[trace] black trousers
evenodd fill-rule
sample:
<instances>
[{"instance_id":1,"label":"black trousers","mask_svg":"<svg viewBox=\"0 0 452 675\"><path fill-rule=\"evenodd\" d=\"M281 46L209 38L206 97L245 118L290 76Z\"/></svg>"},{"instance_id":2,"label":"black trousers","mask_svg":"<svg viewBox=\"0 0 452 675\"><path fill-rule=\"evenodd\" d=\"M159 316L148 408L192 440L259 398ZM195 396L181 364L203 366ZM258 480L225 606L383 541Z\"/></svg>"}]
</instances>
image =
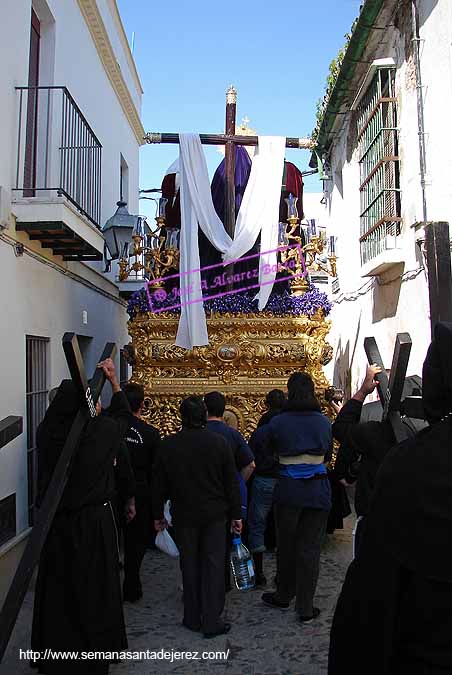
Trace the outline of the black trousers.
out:
<instances>
[{"instance_id":1,"label":"black trousers","mask_svg":"<svg viewBox=\"0 0 452 675\"><path fill-rule=\"evenodd\" d=\"M321 547L325 533L328 516L328 511L296 507L277 504L276 509L276 516L278 536L278 576L277 597L283 602L290 602L296 595L296 610L302 615L308 617L313 615L313 601L319 573Z\"/></svg>"},{"instance_id":2,"label":"black trousers","mask_svg":"<svg viewBox=\"0 0 452 675\"><path fill-rule=\"evenodd\" d=\"M139 599L142 595L142 588L140 576L140 570L147 544L150 537L151 504L148 498L144 498L136 497L136 517L130 522L124 524L123 532L124 534L124 575L123 592L124 598L133 601Z\"/></svg>"},{"instance_id":3,"label":"black trousers","mask_svg":"<svg viewBox=\"0 0 452 675\"><path fill-rule=\"evenodd\" d=\"M365 520L366 520L365 516L360 518L357 522L355 527L354 542L354 558L356 558L358 554L359 549L361 545L364 531L365 527Z\"/></svg>"},{"instance_id":4,"label":"black trousers","mask_svg":"<svg viewBox=\"0 0 452 675\"><path fill-rule=\"evenodd\" d=\"M224 566L225 562L226 531L225 522L221 520L204 526L194 527L176 526L177 544L179 548L182 572L184 593L184 624L195 631L201 629L203 633L212 633L221 629L223 625L220 617L224 608L225 596L225 581Z\"/></svg>"}]
</instances>

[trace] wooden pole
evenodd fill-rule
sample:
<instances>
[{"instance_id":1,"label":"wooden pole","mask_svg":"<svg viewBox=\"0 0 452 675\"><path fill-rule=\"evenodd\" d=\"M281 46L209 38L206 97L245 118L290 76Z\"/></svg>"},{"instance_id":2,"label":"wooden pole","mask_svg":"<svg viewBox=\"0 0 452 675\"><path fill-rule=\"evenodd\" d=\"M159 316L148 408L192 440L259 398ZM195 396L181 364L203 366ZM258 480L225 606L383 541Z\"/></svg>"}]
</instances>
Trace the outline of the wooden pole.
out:
<instances>
[{"instance_id":1,"label":"wooden pole","mask_svg":"<svg viewBox=\"0 0 452 675\"><path fill-rule=\"evenodd\" d=\"M235 143L231 140L227 140L225 146L225 194L224 217L224 224L226 232L233 238L235 230ZM226 110L225 133L226 137L235 136L236 113L237 91L231 84L226 93Z\"/></svg>"},{"instance_id":2,"label":"wooden pole","mask_svg":"<svg viewBox=\"0 0 452 675\"><path fill-rule=\"evenodd\" d=\"M19 416L10 416L5 418L0 421L0 449L10 442L22 433L23 429L23 418Z\"/></svg>"},{"instance_id":3,"label":"wooden pole","mask_svg":"<svg viewBox=\"0 0 452 675\"><path fill-rule=\"evenodd\" d=\"M431 335L433 339L434 329L438 321L452 322L452 281L449 226L448 222L432 222L425 225L426 238L425 242L429 290Z\"/></svg>"},{"instance_id":4,"label":"wooden pole","mask_svg":"<svg viewBox=\"0 0 452 675\"><path fill-rule=\"evenodd\" d=\"M403 424L400 412L402 395L412 343L409 334L405 333L397 334L392 363L389 378L383 365L383 361L374 337L367 337L364 341L364 347L369 364L375 363L384 369L374 377L378 383L377 389L380 402L383 408L383 420L387 419L391 425L397 444L409 438L408 428Z\"/></svg>"},{"instance_id":5,"label":"wooden pole","mask_svg":"<svg viewBox=\"0 0 452 675\"><path fill-rule=\"evenodd\" d=\"M207 145L225 145L228 140L238 145L247 146L258 146L258 136L246 136L236 135L228 136L224 134L199 134L201 143ZM148 144L179 144L179 133L169 133L147 132L143 140ZM286 148L313 150L315 144L310 138L296 137L286 137Z\"/></svg>"},{"instance_id":6,"label":"wooden pole","mask_svg":"<svg viewBox=\"0 0 452 675\"><path fill-rule=\"evenodd\" d=\"M68 479L71 463L88 420L93 416L93 409L105 382L105 375L103 370L97 368L88 387L76 335L67 333L63 338L64 350L68 359L68 365L79 392L82 406L76 416L58 460L40 507L36 524L32 530L0 613L0 664L5 652L20 609L36 565L39 560L42 549L51 526ZM107 343L99 361L114 357L116 346L112 343ZM71 355L71 345L74 349Z\"/></svg>"}]
</instances>

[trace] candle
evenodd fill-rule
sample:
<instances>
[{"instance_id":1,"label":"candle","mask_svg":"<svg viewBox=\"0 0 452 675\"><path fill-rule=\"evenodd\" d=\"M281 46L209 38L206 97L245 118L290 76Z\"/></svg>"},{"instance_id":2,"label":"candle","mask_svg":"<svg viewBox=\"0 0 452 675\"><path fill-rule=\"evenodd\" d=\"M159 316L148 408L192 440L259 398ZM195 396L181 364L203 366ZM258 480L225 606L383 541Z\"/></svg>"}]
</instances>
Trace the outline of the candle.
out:
<instances>
[{"instance_id":1,"label":"candle","mask_svg":"<svg viewBox=\"0 0 452 675\"><path fill-rule=\"evenodd\" d=\"M141 217L138 217L136 223L132 232L132 236L142 236L144 231L144 230Z\"/></svg>"},{"instance_id":2,"label":"candle","mask_svg":"<svg viewBox=\"0 0 452 675\"><path fill-rule=\"evenodd\" d=\"M335 238L334 236L330 236L329 239L330 251L330 255L334 255L335 253Z\"/></svg>"},{"instance_id":3,"label":"candle","mask_svg":"<svg viewBox=\"0 0 452 675\"><path fill-rule=\"evenodd\" d=\"M287 245L288 242L286 230L286 223L280 222L279 225L279 229L278 244L279 246L283 246Z\"/></svg>"},{"instance_id":4,"label":"candle","mask_svg":"<svg viewBox=\"0 0 452 675\"><path fill-rule=\"evenodd\" d=\"M122 259L126 259L127 260L129 256L129 250L130 244L128 243L124 243L123 245L123 249L121 257Z\"/></svg>"},{"instance_id":5,"label":"candle","mask_svg":"<svg viewBox=\"0 0 452 675\"><path fill-rule=\"evenodd\" d=\"M316 223L315 219L311 219L310 222L310 233L312 237L316 236Z\"/></svg>"},{"instance_id":6,"label":"candle","mask_svg":"<svg viewBox=\"0 0 452 675\"><path fill-rule=\"evenodd\" d=\"M163 197L159 199L159 203L158 212L159 217L165 218L166 216L166 206L168 202L168 199Z\"/></svg>"},{"instance_id":7,"label":"candle","mask_svg":"<svg viewBox=\"0 0 452 675\"><path fill-rule=\"evenodd\" d=\"M288 211L287 216L288 219L293 218L298 218L297 201L297 199L291 192L288 197L288 198L285 199L287 206Z\"/></svg>"}]
</instances>

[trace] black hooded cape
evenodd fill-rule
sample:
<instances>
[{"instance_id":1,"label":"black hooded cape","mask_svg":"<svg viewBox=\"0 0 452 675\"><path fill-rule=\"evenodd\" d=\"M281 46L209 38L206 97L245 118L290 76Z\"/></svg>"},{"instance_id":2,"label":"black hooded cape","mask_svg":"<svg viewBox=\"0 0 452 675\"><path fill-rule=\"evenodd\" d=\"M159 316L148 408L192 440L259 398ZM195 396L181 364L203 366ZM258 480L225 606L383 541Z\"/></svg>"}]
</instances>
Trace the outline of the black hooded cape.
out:
<instances>
[{"instance_id":1,"label":"black hooded cape","mask_svg":"<svg viewBox=\"0 0 452 675\"><path fill-rule=\"evenodd\" d=\"M451 675L452 668L452 417L447 415L452 409L452 325L439 323L424 365L423 380L423 400L431 426L393 449L387 454L379 471L358 555L349 568L337 605L332 625L328 675L362 675Z\"/></svg>"},{"instance_id":2,"label":"black hooded cape","mask_svg":"<svg viewBox=\"0 0 452 675\"><path fill-rule=\"evenodd\" d=\"M113 395L110 410L111 416L98 416L87 423L74 459L67 485L41 554L35 596L32 635L32 649L43 654L46 649L57 651L120 651L127 648L120 587L117 531L110 502L115 490L114 477L114 463L126 426L130 409L125 395L121 391ZM39 470L38 481L41 501L79 407L78 397L74 385L68 380L62 383L37 432L38 462ZM48 675L67 673L99 674L108 672L108 661L66 660L43 659L36 663L40 673Z\"/></svg>"}]
</instances>

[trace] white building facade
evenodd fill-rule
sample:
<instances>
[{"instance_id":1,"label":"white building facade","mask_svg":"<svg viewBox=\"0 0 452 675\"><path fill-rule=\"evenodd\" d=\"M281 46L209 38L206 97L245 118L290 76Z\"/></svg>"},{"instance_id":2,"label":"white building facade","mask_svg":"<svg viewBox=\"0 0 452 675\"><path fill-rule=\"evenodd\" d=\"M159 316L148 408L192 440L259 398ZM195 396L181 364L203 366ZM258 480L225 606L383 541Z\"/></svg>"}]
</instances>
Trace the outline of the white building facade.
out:
<instances>
[{"instance_id":1,"label":"white building facade","mask_svg":"<svg viewBox=\"0 0 452 675\"><path fill-rule=\"evenodd\" d=\"M386 367L390 368L396 333L409 332L413 342L408 374L422 375L422 365L430 339L428 282L423 243L425 239L424 223L430 221L452 221L452 138L446 120L452 107L452 4L447 0L423 0L396 2L392 0L366 0L356 25L334 89L324 112L317 149L323 160L328 179L324 181L330 234L336 236L338 278L333 284L330 341L334 348L334 360L327 370L330 379L350 395L357 389L367 364L362 342L366 336L375 336Z\"/></svg>"},{"instance_id":2,"label":"white building facade","mask_svg":"<svg viewBox=\"0 0 452 675\"><path fill-rule=\"evenodd\" d=\"M140 119L142 88L114 0L8 0L1 5L0 88L2 103L0 111L0 251L1 309L0 356L0 420L10 415L23 416L24 433L0 449L0 604L32 523L36 484L35 432L48 404L48 392L68 374L60 340L66 331L77 333L90 378L107 340L117 343L117 366L125 380L128 368L120 360L120 349L128 342L126 305L112 276L103 274L104 241L100 228L116 209L116 202L123 197L131 213L138 213L138 156L144 133Z\"/></svg>"}]
</instances>

